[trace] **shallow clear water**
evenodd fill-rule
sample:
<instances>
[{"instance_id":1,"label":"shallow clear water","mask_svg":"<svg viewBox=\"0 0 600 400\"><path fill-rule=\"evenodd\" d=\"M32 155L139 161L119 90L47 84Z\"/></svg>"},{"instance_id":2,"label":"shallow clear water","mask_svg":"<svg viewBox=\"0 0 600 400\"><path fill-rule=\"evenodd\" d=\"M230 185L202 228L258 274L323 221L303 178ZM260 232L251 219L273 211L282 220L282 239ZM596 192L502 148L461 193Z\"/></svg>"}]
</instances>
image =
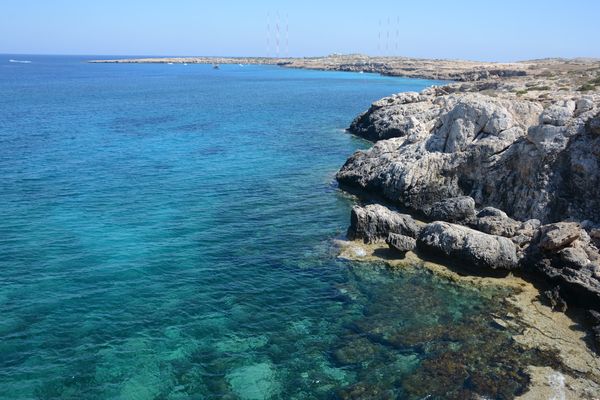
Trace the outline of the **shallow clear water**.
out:
<instances>
[{"instance_id":1,"label":"shallow clear water","mask_svg":"<svg viewBox=\"0 0 600 400\"><path fill-rule=\"evenodd\" d=\"M92 65L71 57L26 57L32 64L8 64L9 55L0 57L0 372L0 399L207 399L420 398L428 394L445 397L468 390L500 398L519 390L523 377L509 375L518 365L519 354L506 365L496 360L488 375L486 358L469 356L485 343L488 352L501 351L513 357L508 334L492 329L488 316L502 293L477 291L458 287L421 271L390 271L378 265L354 264L336 259L332 239L345 233L351 202L333 183L334 172L354 150L367 144L343 132L353 117L378 98L400 91L419 90L434 82L360 74L291 70L265 66L222 66L220 70L198 65ZM460 354L459 366L447 366L449 354ZM477 376L497 382L491 389L477 383Z\"/></svg>"}]
</instances>

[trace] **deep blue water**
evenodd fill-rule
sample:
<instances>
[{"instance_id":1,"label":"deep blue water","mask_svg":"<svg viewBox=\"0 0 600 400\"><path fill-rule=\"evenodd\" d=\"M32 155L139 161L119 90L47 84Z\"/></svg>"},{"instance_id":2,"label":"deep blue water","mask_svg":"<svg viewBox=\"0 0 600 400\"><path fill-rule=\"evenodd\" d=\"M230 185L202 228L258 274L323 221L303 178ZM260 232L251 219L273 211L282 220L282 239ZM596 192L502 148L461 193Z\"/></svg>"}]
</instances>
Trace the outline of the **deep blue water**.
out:
<instances>
[{"instance_id":1,"label":"deep blue water","mask_svg":"<svg viewBox=\"0 0 600 400\"><path fill-rule=\"evenodd\" d=\"M419 90L435 82L346 73L291 70L267 66L222 66L219 71L203 65L93 65L75 57L0 56L0 399L307 399L355 396L359 398L417 398L430 392L425 376L440 380L426 363L462 346L470 335L448 341L448 329L485 332L488 304L494 294L462 288L419 270L391 271L378 265L354 264L337 259L332 239L345 234L352 200L335 187L333 176L352 151L368 144L342 131L352 119L375 99L400 91ZM404 343L413 333L445 328L445 337L432 350L432 335ZM31 64L8 63L9 58L32 60Z\"/></svg>"}]
</instances>

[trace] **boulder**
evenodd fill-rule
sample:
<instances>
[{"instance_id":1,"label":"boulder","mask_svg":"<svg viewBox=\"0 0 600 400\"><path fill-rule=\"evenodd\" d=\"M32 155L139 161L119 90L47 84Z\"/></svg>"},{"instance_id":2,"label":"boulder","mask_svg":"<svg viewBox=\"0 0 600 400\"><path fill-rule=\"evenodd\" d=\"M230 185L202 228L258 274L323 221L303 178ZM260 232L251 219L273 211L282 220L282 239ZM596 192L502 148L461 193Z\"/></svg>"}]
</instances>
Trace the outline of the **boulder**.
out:
<instances>
[{"instance_id":1,"label":"boulder","mask_svg":"<svg viewBox=\"0 0 600 400\"><path fill-rule=\"evenodd\" d=\"M426 251L432 251L480 268L512 270L518 267L517 253L515 244L507 238L483 233L463 226L442 222L434 222L426 226L419 235L417 242L419 249Z\"/></svg>"},{"instance_id":2,"label":"boulder","mask_svg":"<svg viewBox=\"0 0 600 400\"><path fill-rule=\"evenodd\" d=\"M561 222L559 223L550 224L540 227L540 237L539 246L542 251L551 252L555 252L571 244L581 236L581 229L578 223L574 223Z\"/></svg>"},{"instance_id":3,"label":"boulder","mask_svg":"<svg viewBox=\"0 0 600 400\"><path fill-rule=\"evenodd\" d=\"M393 233L389 233L388 237L385 242L389 245L389 247L403 253L405 252L414 250L416 246L416 241L414 238L399 234Z\"/></svg>"},{"instance_id":4,"label":"boulder","mask_svg":"<svg viewBox=\"0 0 600 400\"><path fill-rule=\"evenodd\" d=\"M579 224L562 222L542 226L536 236L527 249L527 253L523 259L524 265L553 285L560 287L560 294L569 304L594 309L600 309L600 276L597 272L599 267L600 253L589 235L579 227Z\"/></svg>"},{"instance_id":5,"label":"boulder","mask_svg":"<svg viewBox=\"0 0 600 400\"><path fill-rule=\"evenodd\" d=\"M568 267L551 259L542 259L536 264L537 272L547 279L546 280L560 287L562 297L569 303L580 307L600 309L600 282L599 277L594 275L595 267L593 264L589 264L585 267L578 269Z\"/></svg>"},{"instance_id":6,"label":"boulder","mask_svg":"<svg viewBox=\"0 0 600 400\"><path fill-rule=\"evenodd\" d=\"M579 247L570 247L562 249L558 253L559 257L562 265L569 268L581 269L589 265L591 261L588 259L588 255L583 248Z\"/></svg>"},{"instance_id":7,"label":"boulder","mask_svg":"<svg viewBox=\"0 0 600 400\"><path fill-rule=\"evenodd\" d=\"M534 235L541 225L541 222L537 219L531 219L522 223L520 227L519 228L519 233L526 235L530 237L534 236Z\"/></svg>"},{"instance_id":8,"label":"boulder","mask_svg":"<svg viewBox=\"0 0 600 400\"><path fill-rule=\"evenodd\" d=\"M462 222L471 220L475 215L475 202L472 197L466 196L461 196L459 197L455 197L442 200L433 204L426 212L427 217L434 221L440 220L450 222Z\"/></svg>"},{"instance_id":9,"label":"boulder","mask_svg":"<svg viewBox=\"0 0 600 400\"><path fill-rule=\"evenodd\" d=\"M472 221L471 226L475 229L488 234L502 236L510 238L516 236L522 224L505 215L503 216L495 216L487 215L479 218L479 216Z\"/></svg>"},{"instance_id":10,"label":"boulder","mask_svg":"<svg viewBox=\"0 0 600 400\"><path fill-rule=\"evenodd\" d=\"M509 218L508 217L508 215L503 211L499 209L492 207L485 207L478 212L477 215L478 218L491 217Z\"/></svg>"},{"instance_id":11,"label":"boulder","mask_svg":"<svg viewBox=\"0 0 600 400\"><path fill-rule=\"evenodd\" d=\"M411 237L415 237L419 234L420 229L415 220L409 215L399 213L379 204L372 204L364 207L358 206L353 207L351 213L351 223L347 235L350 240L362 239L366 243L371 243L386 240L389 233L396 233Z\"/></svg>"},{"instance_id":12,"label":"boulder","mask_svg":"<svg viewBox=\"0 0 600 400\"><path fill-rule=\"evenodd\" d=\"M579 99L576 102L576 107L575 111L576 115L579 115L589 111L593 109L594 107L594 103L592 99L584 97Z\"/></svg>"}]
</instances>

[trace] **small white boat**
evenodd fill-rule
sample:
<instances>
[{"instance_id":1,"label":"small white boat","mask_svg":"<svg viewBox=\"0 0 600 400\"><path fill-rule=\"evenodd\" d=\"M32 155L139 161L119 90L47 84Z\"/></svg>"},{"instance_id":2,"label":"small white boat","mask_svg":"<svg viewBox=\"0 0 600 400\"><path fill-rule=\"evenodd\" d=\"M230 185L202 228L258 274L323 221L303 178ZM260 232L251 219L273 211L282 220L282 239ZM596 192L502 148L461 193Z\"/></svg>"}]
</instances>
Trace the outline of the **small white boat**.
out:
<instances>
[{"instance_id":1,"label":"small white boat","mask_svg":"<svg viewBox=\"0 0 600 400\"><path fill-rule=\"evenodd\" d=\"M10 59L9 62L12 63L17 63L28 64L32 62L28 60L18 60Z\"/></svg>"},{"instance_id":2,"label":"small white boat","mask_svg":"<svg viewBox=\"0 0 600 400\"><path fill-rule=\"evenodd\" d=\"M244 67L244 64L239 64L240 67Z\"/></svg>"},{"instance_id":3,"label":"small white boat","mask_svg":"<svg viewBox=\"0 0 600 400\"><path fill-rule=\"evenodd\" d=\"M171 62L166 63L169 65L173 65L173 63Z\"/></svg>"}]
</instances>

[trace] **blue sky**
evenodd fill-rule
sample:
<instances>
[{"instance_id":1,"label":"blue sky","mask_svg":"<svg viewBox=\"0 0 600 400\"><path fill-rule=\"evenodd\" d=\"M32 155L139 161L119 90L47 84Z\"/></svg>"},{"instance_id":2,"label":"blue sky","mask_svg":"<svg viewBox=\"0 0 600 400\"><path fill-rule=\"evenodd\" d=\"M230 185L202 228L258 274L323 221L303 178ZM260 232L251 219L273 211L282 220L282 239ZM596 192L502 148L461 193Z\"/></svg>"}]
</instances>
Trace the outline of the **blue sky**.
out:
<instances>
[{"instance_id":1,"label":"blue sky","mask_svg":"<svg viewBox=\"0 0 600 400\"><path fill-rule=\"evenodd\" d=\"M280 54L295 56L323 55L335 52L409 56L435 58L454 58L505 61L557 56L568 57L583 56L600 57L600 1L594 0L519 0L486 1L456 0L451 1L415 0L342 1L310 0L292 2L269 0L250 1L204 0L97 0L0 0L0 53L49 54L178 55L222 55L267 56L267 14L271 25L270 56L275 54L275 24L277 11L280 16ZM285 45L285 25L289 31L289 46Z\"/></svg>"}]
</instances>

